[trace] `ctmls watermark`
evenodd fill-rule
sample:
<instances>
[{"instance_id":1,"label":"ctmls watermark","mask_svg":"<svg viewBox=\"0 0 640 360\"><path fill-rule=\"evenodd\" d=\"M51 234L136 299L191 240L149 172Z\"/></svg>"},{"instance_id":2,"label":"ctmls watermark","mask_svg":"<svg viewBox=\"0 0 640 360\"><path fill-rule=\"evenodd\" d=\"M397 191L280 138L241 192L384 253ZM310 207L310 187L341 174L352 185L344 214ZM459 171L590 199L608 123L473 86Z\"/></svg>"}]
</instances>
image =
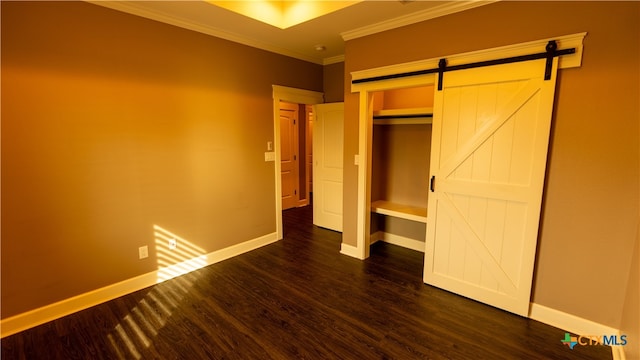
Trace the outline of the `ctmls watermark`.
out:
<instances>
[{"instance_id":1,"label":"ctmls watermark","mask_svg":"<svg viewBox=\"0 0 640 360\"><path fill-rule=\"evenodd\" d=\"M561 340L562 344L566 345L572 350L577 344L582 346L595 345L618 346L623 346L627 344L627 335L588 335L572 336L568 333L565 333L565 337Z\"/></svg>"}]
</instances>

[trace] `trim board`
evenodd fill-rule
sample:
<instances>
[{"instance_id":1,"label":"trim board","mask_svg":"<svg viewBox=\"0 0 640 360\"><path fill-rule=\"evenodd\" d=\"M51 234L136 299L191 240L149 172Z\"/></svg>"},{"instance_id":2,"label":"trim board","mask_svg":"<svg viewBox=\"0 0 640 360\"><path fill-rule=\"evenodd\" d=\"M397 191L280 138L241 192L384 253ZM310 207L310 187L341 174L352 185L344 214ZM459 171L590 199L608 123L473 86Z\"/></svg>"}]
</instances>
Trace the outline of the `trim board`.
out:
<instances>
[{"instance_id":1,"label":"trim board","mask_svg":"<svg viewBox=\"0 0 640 360\"><path fill-rule=\"evenodd\" d=\"M352 245L347 244L343 242L341 245L340 254L341 254L355 258L362 260L364 260L363 256L362 258L357 247Z\"/></svg>"},{"instance_id":2,"label":"trim board","mask_svg":"<svg viewBox=\"0 0 640 360\"><path fill-rule=\"evenodd\" d=\"M540 322L566 331L578 335L621 335L620 330L567 313L541 305L534 303L530 303L529 318ZM613 360L625 360L624 350L624 346L611 346Z\"/></svg>"},{"instance_id":3,"label":"trim board","mask_svg":"<svg viewBox=\"0 0 640 360\"><path fill-rule=\"evenodd\" d=\"M88 308L136 291L146 288L170 279L256 249L280 240L274 232L266 235L206 254L195 259L188 260L110 285L17 315L1 320L0 325L1 331L0 338L2 338Z\"/></svg>"},{"instance_id":4,"label":"trim board","mask_svg":"<svg viewBox=\"0 0 640 360\"><path fill-rule=\"evenodd\" d=\"M425 249L425 242L418 240L382 231L377 231L371 235L371 244L372 244L378 241L382 241L391 244L410 249L416 251L424 253Z\"/></svg>"}]
</instances>

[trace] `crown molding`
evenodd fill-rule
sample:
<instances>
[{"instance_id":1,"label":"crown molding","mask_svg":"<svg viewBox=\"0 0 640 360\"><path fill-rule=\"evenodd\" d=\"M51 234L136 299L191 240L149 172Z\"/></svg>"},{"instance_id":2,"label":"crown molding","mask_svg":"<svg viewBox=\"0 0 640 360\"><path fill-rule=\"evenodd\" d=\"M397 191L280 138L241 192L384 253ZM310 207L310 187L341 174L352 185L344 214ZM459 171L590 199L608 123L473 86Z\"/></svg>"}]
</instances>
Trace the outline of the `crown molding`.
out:
<instances>
[{"instance_id":1,"label":"crown molding","mask_svg":"<svg viewBox=\"0 0 640 360\"><path fill-rule=\"evenodd\" d=\"M341 55L340 55L323 59L323 60L322 64L325 65L336 64L334 63L344 62L345 60L345 55L343 54Z\"/></svg>"},{"instance_id":2,"label":"crown molding","mask_svg":"<svg viewBox=\"0 0 640 360\"><path fill-rule=\"evenodd\" d=\"M86 2L115 10L168 24L209 35L252 47L290 57L317 64L323 65L323 59L306 56L297 52L293 51L267 43L261 42L249 37L244 36L215 27L191 21L169 14L159 11L151 10L136 5L136 2L122 1L85 0Z\"/></svg>"},{"instance_id":3,"label":"crown molding","mask_svg":"<svg viewBox=\"0 0 640 360\"><path fill-rule=\"evenodd\" d=\"M340 55L323 59L306 55L269 43L262 42L250 37L242 35L209 25L195 22L164 12L143 7L132 1L117 1L85 0L85 2L164 23L256 48L320 65L327 65L344 61L346 56ZM340 34L345 41L412 24L493 3L500 0L466 0L462 1L455 1L424 10L371 25L348 31Z\"/></svg>"},{"instance_id":4,"label":"crown molding","mask_svg":"<svg viewBox=\"0 0 640 360\"><path fill-rule=\"evenodd\" d=\"M486 5L494 3L500 0L466 0L464 1L455 1L413 13L377 23L341 33L343 40L347 41L381 32L416 23L459 12Z\"/></svg>"}]
</instances>

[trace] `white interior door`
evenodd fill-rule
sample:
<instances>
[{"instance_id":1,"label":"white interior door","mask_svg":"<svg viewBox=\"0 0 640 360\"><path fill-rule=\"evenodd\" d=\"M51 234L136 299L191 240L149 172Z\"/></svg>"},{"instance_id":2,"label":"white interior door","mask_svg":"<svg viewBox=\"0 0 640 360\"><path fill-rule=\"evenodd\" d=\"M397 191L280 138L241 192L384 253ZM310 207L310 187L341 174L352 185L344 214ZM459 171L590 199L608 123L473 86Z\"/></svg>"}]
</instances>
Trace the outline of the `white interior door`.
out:
<instances>
[{"instance_id":1,"label":"white interior door","mask_svg":"<svg viewBox=\"0 0 640 360\"><path fill-rule=\"evenodd\" d=\"M315 225L337 231L342 231L343 217L343 144L344 103L315 104L315 123L313 127L313 159L314 163L313 178L314 197L313 202L313 221Z\"/></svg>"},{"instance_id":2,"label":"white interior door","mask_svg":"<svg viewBox=\"0 0 640 360\"><path fill-rule=\"evenodd\" d=\"M435 93L431 165L433 189L429 197L424 276L424 282L523 316L528 315L552 112L557 65L557 59L553 63L552 79L544 81L545 59L444 73L443 90Z\"/></svg>"}]
</instances>

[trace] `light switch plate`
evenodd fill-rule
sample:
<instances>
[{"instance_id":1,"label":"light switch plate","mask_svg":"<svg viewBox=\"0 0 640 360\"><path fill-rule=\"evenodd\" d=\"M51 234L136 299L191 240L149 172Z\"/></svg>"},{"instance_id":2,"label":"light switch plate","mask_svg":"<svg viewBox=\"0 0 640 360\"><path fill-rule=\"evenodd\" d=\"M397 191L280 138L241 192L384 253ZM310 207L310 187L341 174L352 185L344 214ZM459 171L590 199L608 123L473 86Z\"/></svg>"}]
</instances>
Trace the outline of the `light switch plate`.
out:
<instances>
[{"instance_id":1,"label":"light switch plate","mask_svg":"<svg viewBox=\"0 0 640 360\"><path fill-rule=\"evenodd\" d=\"M265 152L264 154L266 163L267 162L270 161L275 161L275 152Z\"/></svg>"},{"instance_id":2,"label":"light switch plate","mask_svg":"<svg viewBox=\"0 0 640 360\"><path fill-rule=\"evenodd\" d=\"M139 247L139 259L143 259L148 257L148 246L144 245L146 246Z\"/></svg>"}]
</instances>

